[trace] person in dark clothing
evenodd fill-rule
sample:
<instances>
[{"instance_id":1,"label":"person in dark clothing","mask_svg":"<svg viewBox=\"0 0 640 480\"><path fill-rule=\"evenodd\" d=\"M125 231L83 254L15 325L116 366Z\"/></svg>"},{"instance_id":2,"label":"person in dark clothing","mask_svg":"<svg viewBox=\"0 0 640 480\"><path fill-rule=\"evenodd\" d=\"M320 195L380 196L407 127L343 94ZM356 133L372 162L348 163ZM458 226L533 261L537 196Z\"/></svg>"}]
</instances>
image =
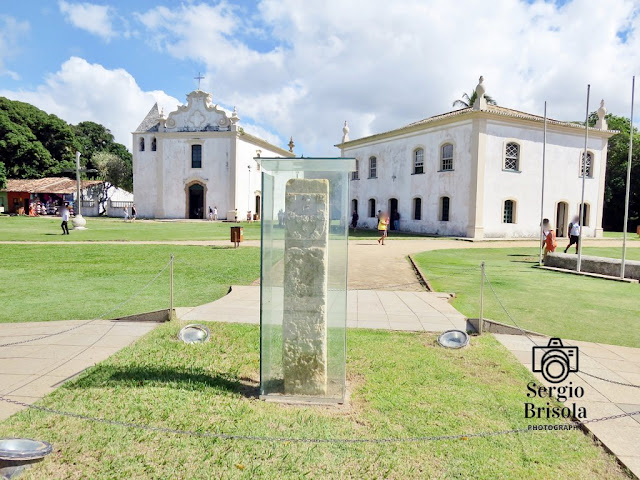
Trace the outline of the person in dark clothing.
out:
<instances>
[{"instance_id":1,"label":"person in dark clothing","mask_svg":"<svg viewBox=\"0 0 640 480\"><path fill-rule=\"evenodd\" d=\"M359 218L359 217L358 213L354 210L352 215L351 226L353 230L356 230L357 225Z\"/></svg>"}]
</instances>

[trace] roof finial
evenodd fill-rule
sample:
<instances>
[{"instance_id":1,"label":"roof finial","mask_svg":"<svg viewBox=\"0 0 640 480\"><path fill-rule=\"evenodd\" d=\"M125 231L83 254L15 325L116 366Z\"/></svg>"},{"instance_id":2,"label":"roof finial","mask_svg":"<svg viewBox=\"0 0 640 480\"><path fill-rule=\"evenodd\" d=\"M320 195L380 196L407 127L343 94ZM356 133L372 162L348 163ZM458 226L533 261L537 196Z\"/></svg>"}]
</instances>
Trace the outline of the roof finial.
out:
<instances>
[{"instance_id":1,"label":"roof finial","mask_svg":"<svg viewBox=\"0 0 640 480\"><path fill-rule=\"evenodd\" d=\"M198 80L198 87L197 89L199 92L200 88L200 81L206 77L202 76L200 72L198 72L198 76L197 76L193 78Z\"/></svg>"},{"instance_id":2,"label":"roof finial","mask_svg":"<svg viewBox=\"0 0 640 480\"><path fill-rule=\"evenodd\" d=\"M600 105L599 109L597 110L598 120L596 123L596 128L603 130L608 130L608 124L605 118L605 117L607 113L607 108L606 108L604 99L602 99Z\"/></svg>"},{"instance_id":3,"label":"roof finial","mask_svg":"<svg viewBox=\"0 0 640 480\"><path fill-rule=\"evenodd\" d=\"M473 106L472 106L474 110L485 110L487 106L485 95L486 89L483 83L484 79L482 75L479 78L479 82L475 89L476 97Z\"/></svg>"},{"instance_id":4,"label":"roof finial","mask_svg":"<svg viewBox=\"0 0 640 480\"><path fill-rule=\"evenodd\" d=\"M235 125L240 119L237 114L237 111L235 105L232 114L230 118L231 123Z\"/></svg>"},{"instance_id":5,"label":"roof finial","mask_svg":"<svg viewBox=\"0 0 640 480\"><path fill-rule=\"evenodd\" d=\"M349 129L346 119L344 123L343 130L342 128L343 134L342 143L349 141Z\"/></svg>"},{"instance_id":6,"label":"roof finial","mask_svg":"<svg viewBox=\"0 0 640 480\"><path fill-rule=\"evenodd\" d=\"M293 153L295 145L291 135L288 145L289 147L289 152Z\"/></svg>"}]
</instances>

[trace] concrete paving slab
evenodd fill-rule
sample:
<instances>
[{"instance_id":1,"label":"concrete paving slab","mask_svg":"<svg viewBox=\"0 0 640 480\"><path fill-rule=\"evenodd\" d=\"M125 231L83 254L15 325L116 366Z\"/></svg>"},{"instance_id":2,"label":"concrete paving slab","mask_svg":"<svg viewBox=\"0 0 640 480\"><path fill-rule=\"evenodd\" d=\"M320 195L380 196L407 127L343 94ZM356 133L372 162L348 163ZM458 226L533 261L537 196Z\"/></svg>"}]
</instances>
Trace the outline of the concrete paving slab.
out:
<instances>
[{"instance_id":1,"label":"concrete paving slab","mask_svg":"<svg viewBox=\"0 0 640 480\"><path fill-rule=\"evenodd\" d=\"M633 385L640 385L640 374L635 371L635 360L640 353L640 349L637 349L563 339L563 345L579 346L579 372L570 375L567 380L558 386L566 386L570 381L573 387L583 386L585 393L582 398L573 398L565 403L575 403L579 407L585 407L588 419L599 418L633 412L640 410L640 390L632 386L616 384L588 376L585 372L610 380L629 383ZM586 424L584 425L638 477L640 477L640 415ZM527 337L511 335L495 334L494 336L524 365L531 371L531 349L533 344ZM551 386L537 371L533 375L544 385ZM547 345L548 338L540 337L539 345Z\"/></svg>"}]
</instances>

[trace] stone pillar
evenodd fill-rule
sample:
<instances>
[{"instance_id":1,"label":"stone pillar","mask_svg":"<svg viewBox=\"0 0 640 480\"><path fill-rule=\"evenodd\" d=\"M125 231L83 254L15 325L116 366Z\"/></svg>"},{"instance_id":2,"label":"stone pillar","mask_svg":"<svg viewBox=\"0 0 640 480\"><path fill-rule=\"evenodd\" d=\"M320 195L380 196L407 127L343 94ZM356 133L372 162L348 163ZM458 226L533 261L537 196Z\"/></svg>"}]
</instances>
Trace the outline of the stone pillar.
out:
<instances>
[{"instance_id":1,"label":"stone pillar","mask_svg":"<svg viewBox=\"0 0 640 480\"><path fill-rule=\"evenodd\" d=\"M327 356L328 262L329 208L329 181L325 179L291 179L286 183L285 198L284 300L283 333L283 370L285 395L309 395L324 396L327 392Z\"/></svg>"}]
</instances>

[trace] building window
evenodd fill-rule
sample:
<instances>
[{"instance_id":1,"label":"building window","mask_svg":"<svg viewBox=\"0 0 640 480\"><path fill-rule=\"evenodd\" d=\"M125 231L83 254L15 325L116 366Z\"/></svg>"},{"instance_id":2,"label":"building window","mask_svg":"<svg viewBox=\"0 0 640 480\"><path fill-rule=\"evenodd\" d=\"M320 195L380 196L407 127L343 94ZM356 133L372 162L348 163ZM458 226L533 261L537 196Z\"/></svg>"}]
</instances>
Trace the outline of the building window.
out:
<instances>
[{"instance_id":1,"label":"building window","mask_svg":"<svg viewBox=\"0 0 640 480\"><path fill-rule=\"evenodd\" d=\"M153 137L151 143L151 151L156 151L157 149L157 144L156 139L157 138Z\"/></svg>"},{"instance_id":2,"label":"building window","mask_svg":"<svg viewBox=\"0 0 640 480\"><path fill-rule=\"evenodd\" d=\"M584 205L584 210L582 213L582 220L581 225L587 227L589 226L590 210L590 206L587 202ZM582 206L579 211L579 214L582 210Z\"/></svg>"},{"instance_id":3,"label":"building window","mask_svg":"<svg viewBox=\"0 0 640 480\"><path fill-rule=\"evenodd\" d=\"M369 160L369 178L377 178L377 160L375 156L371 156Z\"/></svg>"},{"instance_id":4,"label":"building window","mask_svg":"<svg viewBox=\"0 0 640 480\"><path fill-rule=\"evenodd\" d=\"M144 138L140 138L139 145L139 151L145 151L145 143Z\"/></svg>"},{"instance_id":5,"label":"building window","mask_svg":"<svg viewBox=\"0 0 640 480\"><path fill-rule=\"evenodd\" d=\"M453 170L453 145L449 143L442 145L441 150L441 171L449 171Z\"/></svg>"},{"instance_id":6,"label":"building window","mask_svg":"<svg viewBox=\"0 0 640 480\"><path fill-rule=\"evenodd\" d=\"M584 161L584 156L582 156L580 166L580 177L584 176L583 175L584 170L586 167L586 174L587 178L591 178L593 175L593 156L592 152L587 152L586 159L586 161Z\"/></svg>"},{"instance_id":7,"label":"building window","mask_svg":"<svg viewBox=\"0 0 640 480\"><path fill-rule=\"evenodd\" d=\"M449 221L450 197L442 197L440 203L440 221Z\"/></svg>"},{"instance_id":8,"label":"building window","mask_svg":"<svg viewBox=\"0 0 640 480\"><path fill-rule=\"evenodd\" d=\"M351 174L351 180L359 180L359 160L356 159L356 163L355 172L354 170Z\"/></svg>"},{"instance_id":9,"label":"building window","mask_svg":"<svg viewBox=\"0 0 640 480\"><path fill-rule=\"evenodd\" d=\"M503 215L503 223L515 223L516 215L516 202L512 200L507 200L504 202Z\"/></svg>"},{"instance_id":10,"label":"building window","mask_svg":"<svg viewBox=\"0 0 640 480\"><path fill-rule=\"evenodd\" d=\"M424 149L418 148L414 151L413 158L414 163L413 174L420 174L424 173Z\"/></svg>"},{"instance_id":11,"label":"building window","mask_svg":"<svg viewBox=\"0 0 640 480\"><path fill-rule=\"evenodd\" d=\"M421 204L421 198L415 198L413 202L413 219L416 220L421 220L421 209L422 211Z\"/></svg>"},{"instance_id":12,"label":"building window","mask_svg":"<svg viewBox=\"0 0 640 480\"><path fill-rule=\"evenodd\" d=\"M192 145L191 148L191 168L201 168L202 166L202 145Z\"/></svg>"},{"instance_id":13,"label":"building window","mask_svg":"<svg viewBox=\"0 0 640 480\"><path fill-rule=\"evenodd\" d=\"M375 218L376 216L376 203L375 199L369 199L368 206L369 204L368 213L370 218Z\"/></svg>"},{"instance_id":14,"label":"building window","mask_svg":"<svg viewBox=\"0 0 640 480\"><path fill-rule=\"evenodd\" d=\"M518 143L512 142L508 142L505 147L505 152L504 169L512 171L519 171L519 161L520 147ZM507 223L512 223L511 221Z\"/></svg>"}]
</instances>

